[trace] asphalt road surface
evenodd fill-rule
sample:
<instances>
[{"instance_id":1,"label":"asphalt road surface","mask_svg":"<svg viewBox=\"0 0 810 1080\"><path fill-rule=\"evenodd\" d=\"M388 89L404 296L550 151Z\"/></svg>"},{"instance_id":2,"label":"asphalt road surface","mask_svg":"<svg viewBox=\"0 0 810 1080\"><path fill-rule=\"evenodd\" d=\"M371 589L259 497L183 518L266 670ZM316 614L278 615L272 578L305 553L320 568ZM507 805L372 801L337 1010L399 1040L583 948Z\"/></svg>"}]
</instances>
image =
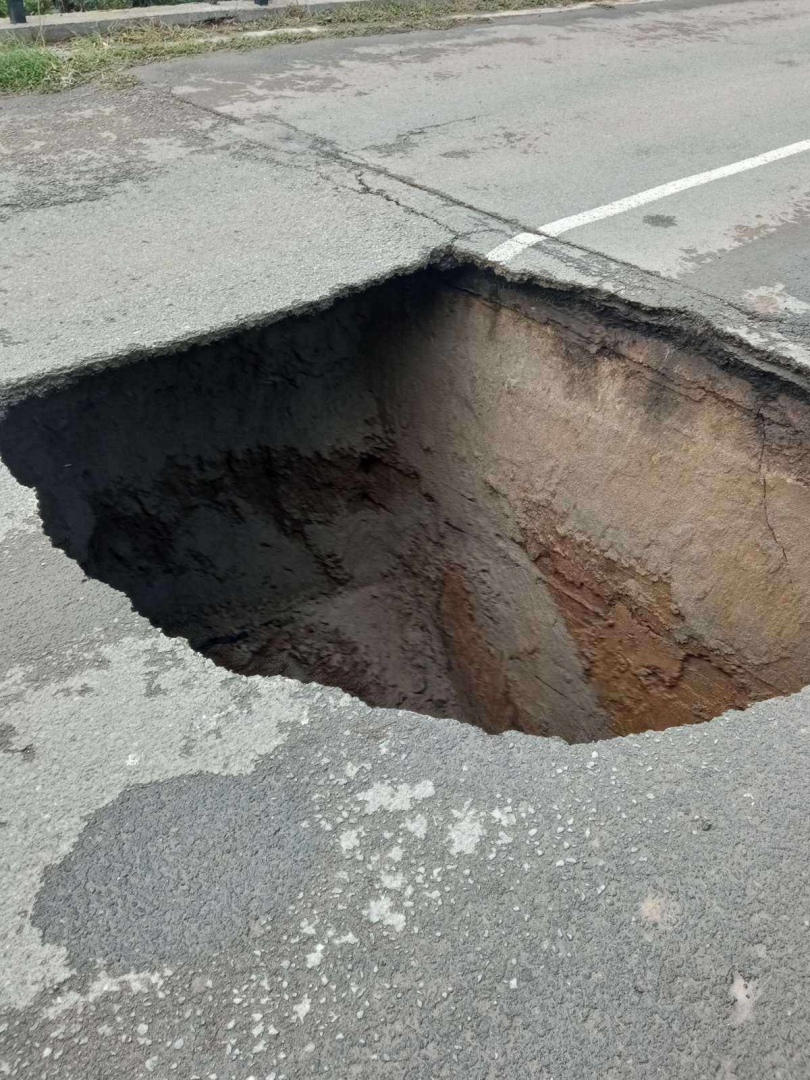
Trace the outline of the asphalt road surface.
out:
<instances>
[{"instance_id":1,"label":"asphalt road surface","mask_svg":"<svg viewBox=\"0 0 810 1080\"><path fill-rule=\"evenodd\" d=\"M328 40L261 53L225 54L145 69L141 78L201 107L245 122L259 139L265 122L288 124L361 162L532 231L653 189L790 147L795 153L670 194L606 218L568 224L563 231L567 241L693 285L757 313L781 313L806 320L810 309L810 10L804 0L673 0L499 19L446 31L353 40Z\"/></svg>"},{"instance_id":2,"label":"asphalt road surface","mask_svg":"<svg viewBox=\"0 0 810 1080\"><path fill-rule=\"evenodd\" d=\"M88 577L43 535L33 495L0 466L0 1077L76 1080L300 1080L304 1077L501 1080L802 1080L809 1075L810 930L807 791L810 695L803 693L693 727L575 747L369 707L339 692L282 679L238 678L140 619L124 595ZM78 373L325 302L341 291L421 265L440 252L500 260L506 267L611 293L767 345L798 367L810 363L810 108L810 7L805 0L657 1L464 24L452 30L333 41L197 58L141 69L137 88L4 100L0 113L0 400L39 393Z\"/></svg>"}]
</instances>

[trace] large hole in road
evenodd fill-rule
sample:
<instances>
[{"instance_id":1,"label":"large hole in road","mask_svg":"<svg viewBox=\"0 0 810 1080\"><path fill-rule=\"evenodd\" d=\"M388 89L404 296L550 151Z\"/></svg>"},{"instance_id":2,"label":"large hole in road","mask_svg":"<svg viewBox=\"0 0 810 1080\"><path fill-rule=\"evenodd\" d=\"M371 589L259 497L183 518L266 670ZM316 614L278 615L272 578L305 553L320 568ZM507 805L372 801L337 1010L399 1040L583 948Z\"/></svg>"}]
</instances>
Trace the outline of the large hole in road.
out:
<instances>
[{"instance_id":1,"label":"large hole in road","mask_svg":"<svg viewBox=\"0 0 810 1080\"><path fill-rule=\"evenodd\" d=\"M483 270L425 270L340 300L328 309L94 374L9 410L0 431L3 456L19 479L37 488L46 532L90 574L125 592L150 621L237 673L285 676L340 687L369 703L464 719L491 731L515 729L580 741L705 720L729 708L798 689L810 680L810 638L807 633L810 418L805 390L738 359L708 334L572 290L506 282Z\"/></svg>"}]
</instances>

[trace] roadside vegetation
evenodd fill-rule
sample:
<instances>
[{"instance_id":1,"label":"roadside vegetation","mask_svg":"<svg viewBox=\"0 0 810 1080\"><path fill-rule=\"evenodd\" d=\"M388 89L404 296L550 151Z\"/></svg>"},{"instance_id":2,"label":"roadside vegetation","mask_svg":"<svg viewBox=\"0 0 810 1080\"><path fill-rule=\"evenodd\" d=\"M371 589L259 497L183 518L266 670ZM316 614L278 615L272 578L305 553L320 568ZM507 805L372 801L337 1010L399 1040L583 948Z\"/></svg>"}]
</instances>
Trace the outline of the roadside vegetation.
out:
<instances>
[{"instance_id":1,"label":"roadside vegetation","mask_svg":"<svg viewBox=\"0 0 810 1080\"><path fill-rule=\"evenodd\" d=\"M114 10L136 7L147 7L151 6L150 0L142 0L138 3L133 0L24 0L24 7L28 15L47 14L72 11L91 11ZM0 18L8 18L8 7L7 0L0 0ZM165 0L174 4L179 3L192 3L196 0Z\"/></svg>"},{"instance_id":2,"label":"roadside vegetation","mask_svg":"<svg viewBox=\"0 0 810 1080\"><path fill-rule=\"evenodd\" d=\"M457 24L460 18L481 16L507 10L562 6L560 0L389 0L377 3L344 4L334 9L312 12L296 5L248 22L230 21L184 27L153 22L121 28L106 34L75 38L69 42L50 45L40 42L0 42L0 94L62 91L94 80L111 87L131 84L125 70L131 66L183 56L226 50L254 49L309 40L321 36L344 37L425 29L445 29ZM586 0L564 0L568 4Z\"/></svg>"}]
</instances>

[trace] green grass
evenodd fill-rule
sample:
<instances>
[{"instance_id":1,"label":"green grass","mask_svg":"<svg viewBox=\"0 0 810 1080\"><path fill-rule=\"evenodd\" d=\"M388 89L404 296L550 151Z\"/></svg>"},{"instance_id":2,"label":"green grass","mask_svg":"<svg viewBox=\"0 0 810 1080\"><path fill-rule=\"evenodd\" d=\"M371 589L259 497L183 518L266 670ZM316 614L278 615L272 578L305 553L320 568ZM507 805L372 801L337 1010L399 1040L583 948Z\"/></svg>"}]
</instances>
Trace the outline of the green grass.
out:
<instances>
[{"instance_id":1,"label":"green grass","mask_svg":"<svg viewBox=\"0 0 810 1080\"><path fill-rule=\"evenodd\" d=\"M5 47L0 44L0 93L21 92L39 90L46 86L55 75L59 68L59 60L48 49L29 47Z\"/></svg>"},{"instance_id":2,"label":"green grass","mask_svg":"<svg viewBox=\"0 0 810 1080\"><path fill-rule=\"evenodd\" d=\"M0 43L0 93L53 92L65 90L91 81L110 86L129 85L132 80L126 76L126 69L137 64L215 51L226 48L250 48L267 43L259 39L232 40L224 34L216 34L210 30L202 31L197 27L182 27L149 24L105 36L95 35L77 38L68 45L16 44Z\"/></svg>"},{"instance_id":3,"label":"green grass","mask_svg":"<svg viewBox=\"0 0 810 1080\"><path fill-rule=\"evenodd\" d=\"M518 8L539 8L559 6L558 0L383 0L377 3L345 4L334 9L311 12L297 5L248 23L221 23L183 27L152 22L119 29L108 34L77 37L67 44L18 43L0 42L0 93L55 92L93 81L112 87L132 84L125 69L138 64L224 50L265 48L280 44L299 43L327 33L338 37L361 36L386 30L402 32L417 29L441 29L457 25L453 16L465 14L479 15ZM255 29L275 31L274 37L250 37L244 32ZM301 33L311 26L317 33Z\"/></svg>"}]
</instances>

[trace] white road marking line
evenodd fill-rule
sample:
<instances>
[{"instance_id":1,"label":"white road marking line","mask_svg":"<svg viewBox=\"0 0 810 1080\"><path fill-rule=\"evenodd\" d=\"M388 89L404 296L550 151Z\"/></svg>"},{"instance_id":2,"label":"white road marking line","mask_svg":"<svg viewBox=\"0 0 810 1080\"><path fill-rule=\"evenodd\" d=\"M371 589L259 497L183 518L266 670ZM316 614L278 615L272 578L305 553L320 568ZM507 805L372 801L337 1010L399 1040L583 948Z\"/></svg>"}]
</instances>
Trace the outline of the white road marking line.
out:
<instances>
[{"instance_id":1,"label":"white road marking line","mask_svg":"<svg viewBox=\"0 0 810 1080\"><path fill-rule=\"evenodd\" d=\"M698 186L762 166L810 150L810 139L798 142L721 167L676 180L578 214L556 220L540 227L537 233L521 233L494 248L487 256L490 260L503 262L513 258L522 251L550 237L555 237L576 228L619 214Z\"/></svg>"},{"instance_id":2,"label":"white road marking line","mask_svg":"<svg viewBox=\"0 0 810 1080\"><path fill-rule=\"evenodd\" d=\"M555 236L575 228L625 212L691 188L745 171L810 150L810 139L808 139L718 168L673 181L579 214L573 215L541 226L539 231L545 236Z\"/></svg>"}]
</instances>

